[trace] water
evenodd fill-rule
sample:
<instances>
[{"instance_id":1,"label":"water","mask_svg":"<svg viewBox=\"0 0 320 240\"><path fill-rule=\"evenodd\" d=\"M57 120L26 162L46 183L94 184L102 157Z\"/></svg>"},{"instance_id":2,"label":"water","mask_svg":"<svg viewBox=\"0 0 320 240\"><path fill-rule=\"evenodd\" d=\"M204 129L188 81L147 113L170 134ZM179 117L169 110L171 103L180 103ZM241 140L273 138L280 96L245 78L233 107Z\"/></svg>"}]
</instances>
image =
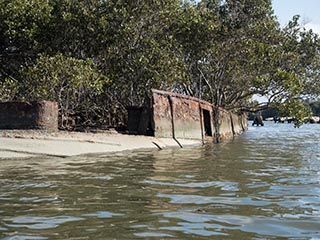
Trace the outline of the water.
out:
<instances>
[{"instance_id":1,"label":"water","mask_svg":"<svg viewBox=\"0 0 320 240\"><path fill-rule=\"evenodd\" d=\"M296 130L292 125L267 123L266 127L253 127L247 132L231 141L215 145L181 149L170 149L159 151L140 151L93 157L62 158L40 158L24 160L0 160L0 239L36 240L49 239L289 239L320 239L320 125L306 125Z\"/></svg>"}]
</instances>

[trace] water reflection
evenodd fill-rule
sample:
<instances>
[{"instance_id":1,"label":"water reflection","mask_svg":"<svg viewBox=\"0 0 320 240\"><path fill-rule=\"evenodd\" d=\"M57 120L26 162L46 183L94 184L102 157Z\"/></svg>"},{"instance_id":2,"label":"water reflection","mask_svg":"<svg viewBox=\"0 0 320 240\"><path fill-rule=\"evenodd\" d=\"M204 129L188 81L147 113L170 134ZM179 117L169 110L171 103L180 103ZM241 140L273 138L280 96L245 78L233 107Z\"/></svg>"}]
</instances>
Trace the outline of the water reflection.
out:
<instances>
[{"instance_id":1,"label":"water reflection","mask_svg":"<svg viewBox=\"0 0 320 240\"><path fill-rule=\"evenodd\" d=\"M58 158L42 158L23 160L1 160L0 171L0 239L146 239L207 239L211 237L218 239L281 239L285 238L302 239L320 239L320 144L316 141L320 132L320 125L307 125L295 130L291 125L273 125L264 127L252 128L245 134L225 143L194 148L153 151L126 152L110 155L92 156L62 159Z\"/></svg>"},{"instance_id":2,"label":"water reflection","mask_svg":"<svg viewBox=\"0 0 320 240\"><path fill-rule=\"evenodd\" d=\"M44 229L55 228L64 223L83 220L82 218L78 218L69 216L44 217L24 216L18 216L20 217L6 218L2 220L5 222L5 227L16 228L22 228L35 229L33 230L40 229Z\"/></svg>"}]
</instances>

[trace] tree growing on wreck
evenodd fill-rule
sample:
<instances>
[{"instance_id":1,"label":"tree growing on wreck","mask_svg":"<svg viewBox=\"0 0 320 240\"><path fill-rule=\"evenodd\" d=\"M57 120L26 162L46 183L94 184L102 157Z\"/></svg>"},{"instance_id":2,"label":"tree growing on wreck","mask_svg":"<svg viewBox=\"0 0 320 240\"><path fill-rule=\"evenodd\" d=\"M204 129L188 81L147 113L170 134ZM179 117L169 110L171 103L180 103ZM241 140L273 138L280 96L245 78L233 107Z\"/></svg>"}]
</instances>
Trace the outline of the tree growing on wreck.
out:
<instances>
[{"instance_id":1,"label":"tree growing on wreck","mask_svg":"<svg viewBox=\"0 0 320 240\"><path fill-rule=\"evenodd\" d=\"M231 110L255 111L271 106L279 108L283 113L295 117L295 124L299 126L309 114L309 109L303 104L304 96L317 95L319 86L319 36L311 31L307 31L300 26L296 15L284 29L280 28L272 9L271 1L267 0L238 1L232 0L224 1L202 1L197 10L198 14L202 20L208 18L215 23L210 29L210 24L205 28L201 29L202 33L211 38L203 38L194 45L206 47L195 47L187 53L191 67L192 78L191 83L185 91L198 96L213 103L217 108L221 107ZM256 103L250 100L255 95L263 96L268 100L263 103ZM185 33L189 36L194 34L190 32ZM218 125L219 115L216 119Z\"/></svg>"},{"instance_id":2,"label":"tree growing on wreck","mask_svg":"<svg viewBox=\"0 0 320 240\"><path fill-rule=\"evenodd\" d=\"M295 116L299 125L307 112L301 100L307 96L319 97L319 37L311 31L303 30L296 16L285 28L281 29L273 12L270 0L208 0L200 2L174 0L144 1L119 0L115 1L55 0L50 1L32 0L2 0L0 4L0 80L1 100L13 100L38 98L45 98L57 88L56 80L48 78L54 69L64 71L59 76L69 76L67 72L76 72L68 80L59 82L61 89L78 89L80 76L85 74L83 68L90 75L82 86L91 97L82 106L73 109L79 114L90 112L86 117L94 124L103 119L110 119L103 124L114 125L125 121L126 106L143 104L145 96L151 88L180 92L212 102L215 106L233 110L253 111L272 105L279 107L289 115ZM267 102L262 105L256 104L249 99L256 94L267 97ZM53 94L53 99L60 99L60 111L69 91L61 91L63 96L59 98ZM46 84L38 85L45 80Z\"/></svg>"}]
</instances>

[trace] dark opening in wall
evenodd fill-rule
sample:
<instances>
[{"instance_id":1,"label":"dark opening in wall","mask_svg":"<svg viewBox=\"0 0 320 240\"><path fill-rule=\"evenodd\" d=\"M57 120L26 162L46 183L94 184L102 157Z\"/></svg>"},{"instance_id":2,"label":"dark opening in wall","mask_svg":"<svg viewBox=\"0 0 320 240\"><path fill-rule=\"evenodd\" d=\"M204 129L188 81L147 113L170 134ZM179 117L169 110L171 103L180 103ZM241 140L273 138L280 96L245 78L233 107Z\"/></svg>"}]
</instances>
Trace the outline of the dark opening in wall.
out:
<instances>
[{"instance_id":1,"label":"dark opening in wall","mask_svg":"<svg viewBox=\"0 0 320 240\"><path fill-rule=\"evenodd\" d=\"M203 115L204 125L205 135L208 136L212 136L211 120L210 112L207 110L203 109Z\"/></svg>"},{"instance_id":2,"label":"dark opening in wall","mask_svg":"<svg viewBox=\"0 0 320 240\"><path fill-rule=\"evenodd\" d=\"M129 134L136 134L143 135L154 136L154 130L153 115L152 109L151 109L147 107L143 107L129 106L131 107L127 107L128 115L128 126L127 126Z\"/></svg>"}]
</instances>

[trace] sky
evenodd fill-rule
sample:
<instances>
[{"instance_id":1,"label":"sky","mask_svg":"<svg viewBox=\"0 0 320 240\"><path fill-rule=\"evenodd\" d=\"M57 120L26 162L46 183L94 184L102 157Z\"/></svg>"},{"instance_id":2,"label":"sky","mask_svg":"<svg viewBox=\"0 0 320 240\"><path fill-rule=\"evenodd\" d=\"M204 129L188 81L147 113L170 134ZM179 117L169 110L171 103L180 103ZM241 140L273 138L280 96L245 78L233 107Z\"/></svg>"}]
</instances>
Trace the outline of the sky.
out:
<instances>
[{"instance_id":1,"label":"sky","mask_svg":"<svg viewBox=\"0 0 320 240\"><path fill-rule=\"evenodd\" d=\"M300 15L301 17L300 19L302 24L308 29L314 29L312 30L320 35L320 0L272 0L273 7L274 11L277 16L280 23L283 26L290 21L294 15Z\"/></svg>"}]
</instances>

